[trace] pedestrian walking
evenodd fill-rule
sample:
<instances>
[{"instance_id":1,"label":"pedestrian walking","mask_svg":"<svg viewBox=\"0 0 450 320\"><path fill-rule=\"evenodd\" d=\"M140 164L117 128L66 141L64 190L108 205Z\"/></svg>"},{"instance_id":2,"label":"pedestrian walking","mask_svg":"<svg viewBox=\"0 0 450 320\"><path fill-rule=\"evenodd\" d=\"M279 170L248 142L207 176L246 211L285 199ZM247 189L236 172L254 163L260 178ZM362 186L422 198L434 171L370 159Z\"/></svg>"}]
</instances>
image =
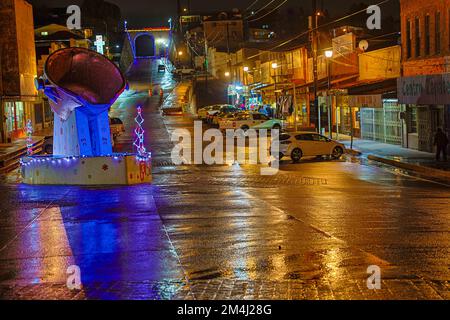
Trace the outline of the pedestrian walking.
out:
<instances>
[{"instance_id":1,"label":"pedestrian walking","mask_svg":"<svg viewBox=\"0 0 450 320\"><path fill-rule=\"evenodd\" d=\"M434 144L437 148L436 155L436 161L440 161L441 155L442 152L443 156L444 161L447 161L447 148L449 141L446 135L441 128L438 128L434 139Z\"/></svg>"}]
</instances>

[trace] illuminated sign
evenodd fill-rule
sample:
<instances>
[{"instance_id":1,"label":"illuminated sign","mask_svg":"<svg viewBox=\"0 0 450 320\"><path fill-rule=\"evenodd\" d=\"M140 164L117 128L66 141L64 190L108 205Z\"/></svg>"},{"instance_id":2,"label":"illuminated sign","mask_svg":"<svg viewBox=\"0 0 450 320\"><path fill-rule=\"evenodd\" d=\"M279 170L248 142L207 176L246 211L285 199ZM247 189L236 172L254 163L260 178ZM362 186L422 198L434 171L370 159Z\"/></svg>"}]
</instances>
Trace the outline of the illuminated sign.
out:
<instances>
[{"instance_id":1,"label":"illuminated sign","mask_svg":"<svg viewBox=\"0 0 450 320\"><path fill-rule=\"evenodd\" d=\"M96 38L96 42L95 40L94 44L96 47L96 51L101 54L104 54L104 52L103 48L105 44L105 41L103 41L103 36L101 35L97 35Z\"/></svg>"}]
</instances>

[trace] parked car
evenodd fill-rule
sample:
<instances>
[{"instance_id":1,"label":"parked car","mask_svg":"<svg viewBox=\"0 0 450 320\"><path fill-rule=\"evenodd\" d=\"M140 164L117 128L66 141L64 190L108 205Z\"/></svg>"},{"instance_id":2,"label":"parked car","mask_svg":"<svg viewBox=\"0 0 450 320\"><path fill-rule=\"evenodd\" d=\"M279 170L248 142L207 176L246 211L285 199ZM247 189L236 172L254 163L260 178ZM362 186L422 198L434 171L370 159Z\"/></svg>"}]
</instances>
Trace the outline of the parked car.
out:
<instances>
[{"instance_id":1,"label":"parked car","mask_svg":"<svg viewBox=\"0 0 450 320\"><path fill-rule=\"evenodd\" d=\"M209 111L211 111L215 110L219 111L221 107L221 105L210 105L212 106L201 107L203 108L198 109L197 113L198 117L198 119L202 120L206 120Z\"/></svg>"},{"instance_id":2,"label":"parked car","mask_svg":"<svg viewBox=\"0 0 450 320\"><path fill-rule=\"evenodd\" d=\"M246 132L248 129L253 128L257 129L259 124L264 126L262 127L267 127L269 129L281 129L282 125L281 120L271 119L267 116L261 113L257 112L239 112L235 117L231 119L227 119L219 120L219 127L221 130L232 129L241 129ZM266 123L271 124L268 126Z\"/></svg>"},{"instance_id":3,"label":"parked car","mask_svg":"<svg viewBox=\"0 0 450 320\"><path fill-rule=\"evenodd\" d=\"M235 113L239 111L240 111L240 109L234 106L230 105L221 105L219 109L218 110L214 109L207 112L206 120L207 122L213 124L218 124L216 123L218 122L214 123L214 121L217 117L220 114Z\"/></svg>"},{"instance_id":4,"label":"parked car","mask_svg":"<svg viewBox=\"0 0 450 320\"><path fill-rule=\"evenodd\" d=\"M298 132L294 133L284 133L280 135L280 153L279 155L280 159L289 155L294 163L299 162L303 157L318 156L330 156L335 159L339 159L345 151L345 146L338 142L316 133L306 132Z\"/></svg>"},{"instance_id":5,"label":"parked car","mask_svg":"<svg viewBox=\"0 0 450 320\"><path fill-rule=\"evenodd\" d=\"M176 76L191 76L195 75L196 72L195 69L183 67L174 70L173 73Z\"/></svg>"}]
</instances>

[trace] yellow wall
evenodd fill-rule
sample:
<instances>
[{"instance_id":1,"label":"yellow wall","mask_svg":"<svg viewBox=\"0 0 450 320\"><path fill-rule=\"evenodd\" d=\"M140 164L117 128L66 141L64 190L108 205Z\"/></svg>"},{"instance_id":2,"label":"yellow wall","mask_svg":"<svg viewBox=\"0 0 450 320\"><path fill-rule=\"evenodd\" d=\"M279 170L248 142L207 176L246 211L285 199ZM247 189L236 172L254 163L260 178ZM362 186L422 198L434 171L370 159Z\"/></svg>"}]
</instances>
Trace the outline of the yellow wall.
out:
<instances>
[{"instance_id":1,"label":"yellow wall","mask_svg":"<svg viewBox=\"0 0 450 320\"><path fill-rule=\"evenodd\" d=\"M365 53L359 55L359 71L360 75L359 80L374 80L381 79L396 78L401 76L401 46L394 46L386 48Z\"/></svg>"},{"instance_id":2,"label":"yellow wall","mask_svg":"<svg viewBox=\"0 0 450 320\"><path fill-rule=\"evenodd\" d=\"M20 89L22 95L28 96L37 94L34 84L34 79L37 74L34 31L33 11L32 6L23 0L15 0L15 4L17 39L19 59Z\"/></svg>"}]
</instances>

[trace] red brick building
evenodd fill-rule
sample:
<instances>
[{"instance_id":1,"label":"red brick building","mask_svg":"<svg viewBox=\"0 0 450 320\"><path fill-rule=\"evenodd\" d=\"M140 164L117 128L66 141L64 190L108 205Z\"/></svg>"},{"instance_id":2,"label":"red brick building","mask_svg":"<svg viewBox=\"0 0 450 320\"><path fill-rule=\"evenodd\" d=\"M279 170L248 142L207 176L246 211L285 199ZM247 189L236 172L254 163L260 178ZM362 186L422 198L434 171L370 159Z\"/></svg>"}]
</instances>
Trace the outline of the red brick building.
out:
<instances>
[{"instance_id":1,"label":"red brick building","mask_svg":"<svg viewBox=\"0 0 450 320\"><path fill-rule=\"evenodd\" d=\"M398 82L399 102L407 105L405 117L406 123L407 147L429 152L433 152L433 137L437 128L442 127L449 135L450 131L450 23L450 0L401 0L402 59L403 77Z\"/></svg>"}]
</instances>

